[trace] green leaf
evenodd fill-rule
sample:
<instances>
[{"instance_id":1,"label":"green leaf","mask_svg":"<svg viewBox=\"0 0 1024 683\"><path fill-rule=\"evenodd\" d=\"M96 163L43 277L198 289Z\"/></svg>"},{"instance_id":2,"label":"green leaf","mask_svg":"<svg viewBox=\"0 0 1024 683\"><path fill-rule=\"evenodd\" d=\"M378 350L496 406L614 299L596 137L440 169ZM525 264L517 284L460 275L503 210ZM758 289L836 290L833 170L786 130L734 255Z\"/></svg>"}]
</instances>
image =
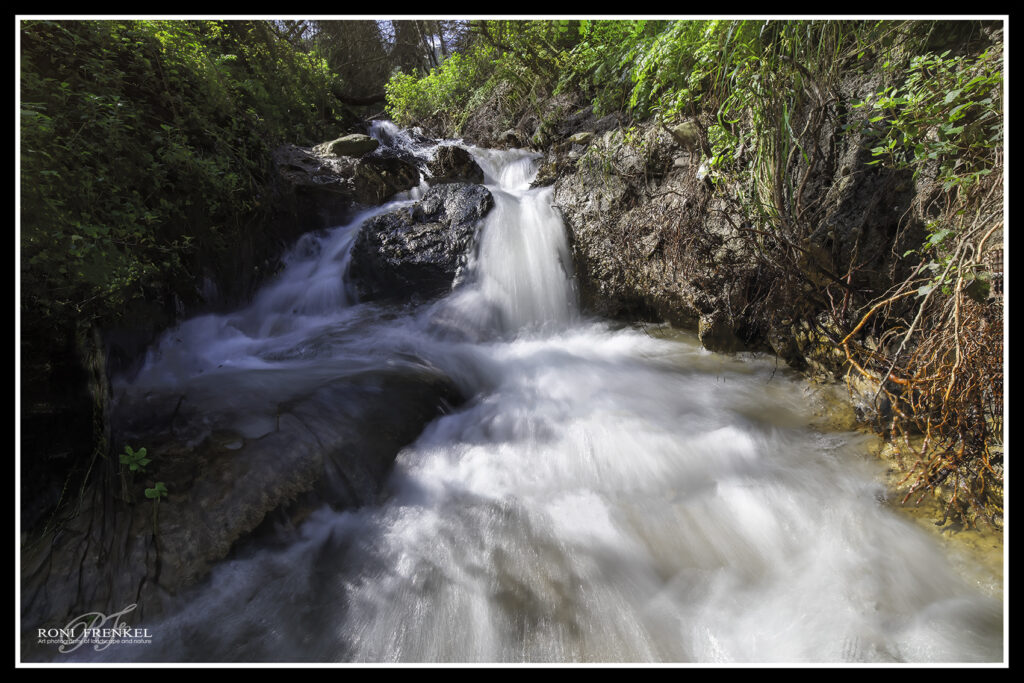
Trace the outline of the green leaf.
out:
<instances>
[{"instance_id":1,"label":"green leaf","mask_svg":"<svg viewBox=\"0 0 1024 683\"><path fill-rule=\"evenodd\" d=\"M957 106L953 109L950 112L948 119L950 122L958 120L964 116L964 113L960 113L963 109L972 105L974 103L969 102L963 103Z\"/></svg>"},{"instance_id":2,"label":"green leaf","mask_svg":"<svg viewBox=\"0 0 1024 683\"><path fill-rule=\"evenodd\" d=\"M166 496L168 491L164 483L162 482L157 482L153 488L146 488L144 493L147 498L154 499Z\"/></svg>"},{"instance_id":3,"label":"green leaf","mask_svg":"<svg viewBox=\"0 0 1024 683\"><path fill-rule=\"evenodd\" d=\"M930 236L926 242L927 246L936 246L945 240L949 235L953 234L954 230L946 228L938 231Z\"/></svg>"}]
</instances>

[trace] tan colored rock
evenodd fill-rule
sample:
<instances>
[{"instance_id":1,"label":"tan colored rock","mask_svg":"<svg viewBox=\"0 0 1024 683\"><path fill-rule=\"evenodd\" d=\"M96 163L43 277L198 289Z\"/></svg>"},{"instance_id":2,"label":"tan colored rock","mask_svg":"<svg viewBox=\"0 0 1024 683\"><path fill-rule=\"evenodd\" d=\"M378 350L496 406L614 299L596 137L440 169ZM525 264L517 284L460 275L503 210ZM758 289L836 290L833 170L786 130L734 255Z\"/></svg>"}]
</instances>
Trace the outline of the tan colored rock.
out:
<instances>
[{"instance_id":1,"label":"tan colored rock","mask_svg":"<svg viewBox=\"0 0 1024 683\"><path fill-rule=\"evenodd\" d=\"M313 151L316 155L329 156L347 156L358 157L373 151L381 144L376 139L364 134L351 134L314 146Z\"/></svg>"}]
</instances>

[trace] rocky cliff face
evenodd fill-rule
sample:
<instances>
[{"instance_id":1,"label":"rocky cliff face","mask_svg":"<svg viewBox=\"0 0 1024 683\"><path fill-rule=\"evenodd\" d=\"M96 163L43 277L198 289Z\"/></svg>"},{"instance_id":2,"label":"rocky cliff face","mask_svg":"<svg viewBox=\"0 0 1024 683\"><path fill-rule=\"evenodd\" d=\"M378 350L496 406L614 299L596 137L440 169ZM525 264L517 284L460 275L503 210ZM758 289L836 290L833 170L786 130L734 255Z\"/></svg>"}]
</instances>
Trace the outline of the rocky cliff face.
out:
<instances>
[{"instance_id":1,"label":"rocky cliff face","mask_svg":"<svg viewBox=\"0 0 1024 683\"><path fill-rule=\"evenodd\" d=\"M869 166L871 141L857 130L867 111L849 106L881 87L876 76L850 74L827 101L808 98L819 110L800 135L804 154L790 155L785 176L796 180L786 196L767 199L788 216L784 226L758 224L751 209L754 194L773 189L736 186L712 169L708 130L713 121L706 115L662 122L650 120L632 125L617 115L597 116L588 104L565 93L516 112L504 112L498 100L485 102L467 120L463 136L477 145L530 147L547 153L534 185L555 185L555 205L562 211L572 240L582 303L591 312L616 318L658 320L697 331L707 349L726 352L752 348L774 353L795 368L833 377L841 374L846 358L833 347L851 312L908 275L914 263L899 256L921 243L936 187L926 173L914 180L908 172ZM734 151L738 165L754 160L754 151L741 148Z\"/></svg>"},{"instance_id":2,"label":"rocky cliff face","mask_svg":"<svg viewBox=\"0 0 1024 683\"><path fill-rule=\"evenodd\" d=\"M926 217L921 209L931 188L926 181L913 182L908 174L864 165L871 158L863 139L842 133L840 116L834 126L823 130L813 168L796 168L792 177L809 179L800 198L806 220L789 234L774 233L751 221L742 199L751 189L735 187L709 171L707 150L702 147L704 121L693 119L671 126L650 122L636 127L627 138L623 129L600 132L566 129L564 137L549 148L540 181L555 184L555 199L571 234L583 306L598 314L627 319L656 319L698 331L703 344L712 351L762 350L774 352L793 367L836 376L846 360L830 346L837 334L833 320L849 311L853 301L864 292L883 292L908 271L895 255L920 243ZM850 98L870 84L850 82Z\"/></svg>"}]
</instances>

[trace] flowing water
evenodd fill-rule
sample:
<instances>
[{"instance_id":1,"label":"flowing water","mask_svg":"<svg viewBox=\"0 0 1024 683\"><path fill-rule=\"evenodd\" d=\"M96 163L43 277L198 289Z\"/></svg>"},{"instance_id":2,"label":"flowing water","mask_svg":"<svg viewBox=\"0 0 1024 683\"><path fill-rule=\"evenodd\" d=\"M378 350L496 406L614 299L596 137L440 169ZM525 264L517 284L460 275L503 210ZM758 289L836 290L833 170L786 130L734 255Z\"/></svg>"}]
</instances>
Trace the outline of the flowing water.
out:
<instances>
[{"instance_id":1,"label":"flowing water","mask_svg":"<svg viewBox=\"0 0 1024 683\"><path fill-rule=\"evenodd\" d=\"M768 357L710 355L689 335L660 335L582 317L577 309L570 253L550 188L529 189L537 155L473 149L496 201L453 292L436 303L409 310L358 303L345 282L349 249L364 218L412 201L412 195L365 214L346 226L304 237L287 257L287 268L241 312L193 318L165 337L133 383L154 389L204 381L208 391L236 404L239 430L251 437L266 432L269 404L324 375L416 356L448 373L471 400L431 423L417 441L400 452L380 504L347 511L315 510L284 543L247 546L173 604L168 617L149 625L153 645L80 654L100 660L354 662L971 662L1003 660L1001 587L952 564L935 540L887 506L876 463L865 457L867 436L815 429L821 398ZM393 127L379 123L375 134L425 154Z\"/></svg>"}]
</instances>

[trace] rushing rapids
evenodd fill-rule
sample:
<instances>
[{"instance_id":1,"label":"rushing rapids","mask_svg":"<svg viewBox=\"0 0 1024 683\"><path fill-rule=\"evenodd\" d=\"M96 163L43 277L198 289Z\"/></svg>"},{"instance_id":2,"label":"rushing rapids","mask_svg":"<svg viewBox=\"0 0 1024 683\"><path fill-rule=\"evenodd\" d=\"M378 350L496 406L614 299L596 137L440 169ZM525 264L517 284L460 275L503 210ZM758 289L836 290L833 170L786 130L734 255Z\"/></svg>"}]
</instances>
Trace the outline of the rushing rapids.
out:
<instances>
[{"instance_id":1,"label":"rushing rapids","mask_svg":"<svg viewBox=\"0 0 1024 683\"><path fill-rule=\"evenodd\" d=\"M272 543L244 545L199 585L169 601L165 618L147 624L153 643L74 653L75 661L489 662L983 662L1003 659L1001 587L953 566L936 542L886 504L875 463L864 457L866 436L811 427L821 406L803 382L761 356L728 357L707 353L688 335L661 336L584 317L577 310L569 245L549 188L530 189L536 155L470 148L496 201L450 294L416 308L360 303L346 278L350 248L366 218L412 203L424 187L328 232L306 235L287 256L285 270L241 312L192 319L164 337L132 384L155 391L198 381L234 406L240 432L255 439L270 428L265 395L297 393L327 375L416 357L445 372L470 400L434 422L401 454L379 503L338 512L325 505ZM373 135L409 154L428 155L431 149L387 123L377 123Z\"/></svg>"}]
</instances>

